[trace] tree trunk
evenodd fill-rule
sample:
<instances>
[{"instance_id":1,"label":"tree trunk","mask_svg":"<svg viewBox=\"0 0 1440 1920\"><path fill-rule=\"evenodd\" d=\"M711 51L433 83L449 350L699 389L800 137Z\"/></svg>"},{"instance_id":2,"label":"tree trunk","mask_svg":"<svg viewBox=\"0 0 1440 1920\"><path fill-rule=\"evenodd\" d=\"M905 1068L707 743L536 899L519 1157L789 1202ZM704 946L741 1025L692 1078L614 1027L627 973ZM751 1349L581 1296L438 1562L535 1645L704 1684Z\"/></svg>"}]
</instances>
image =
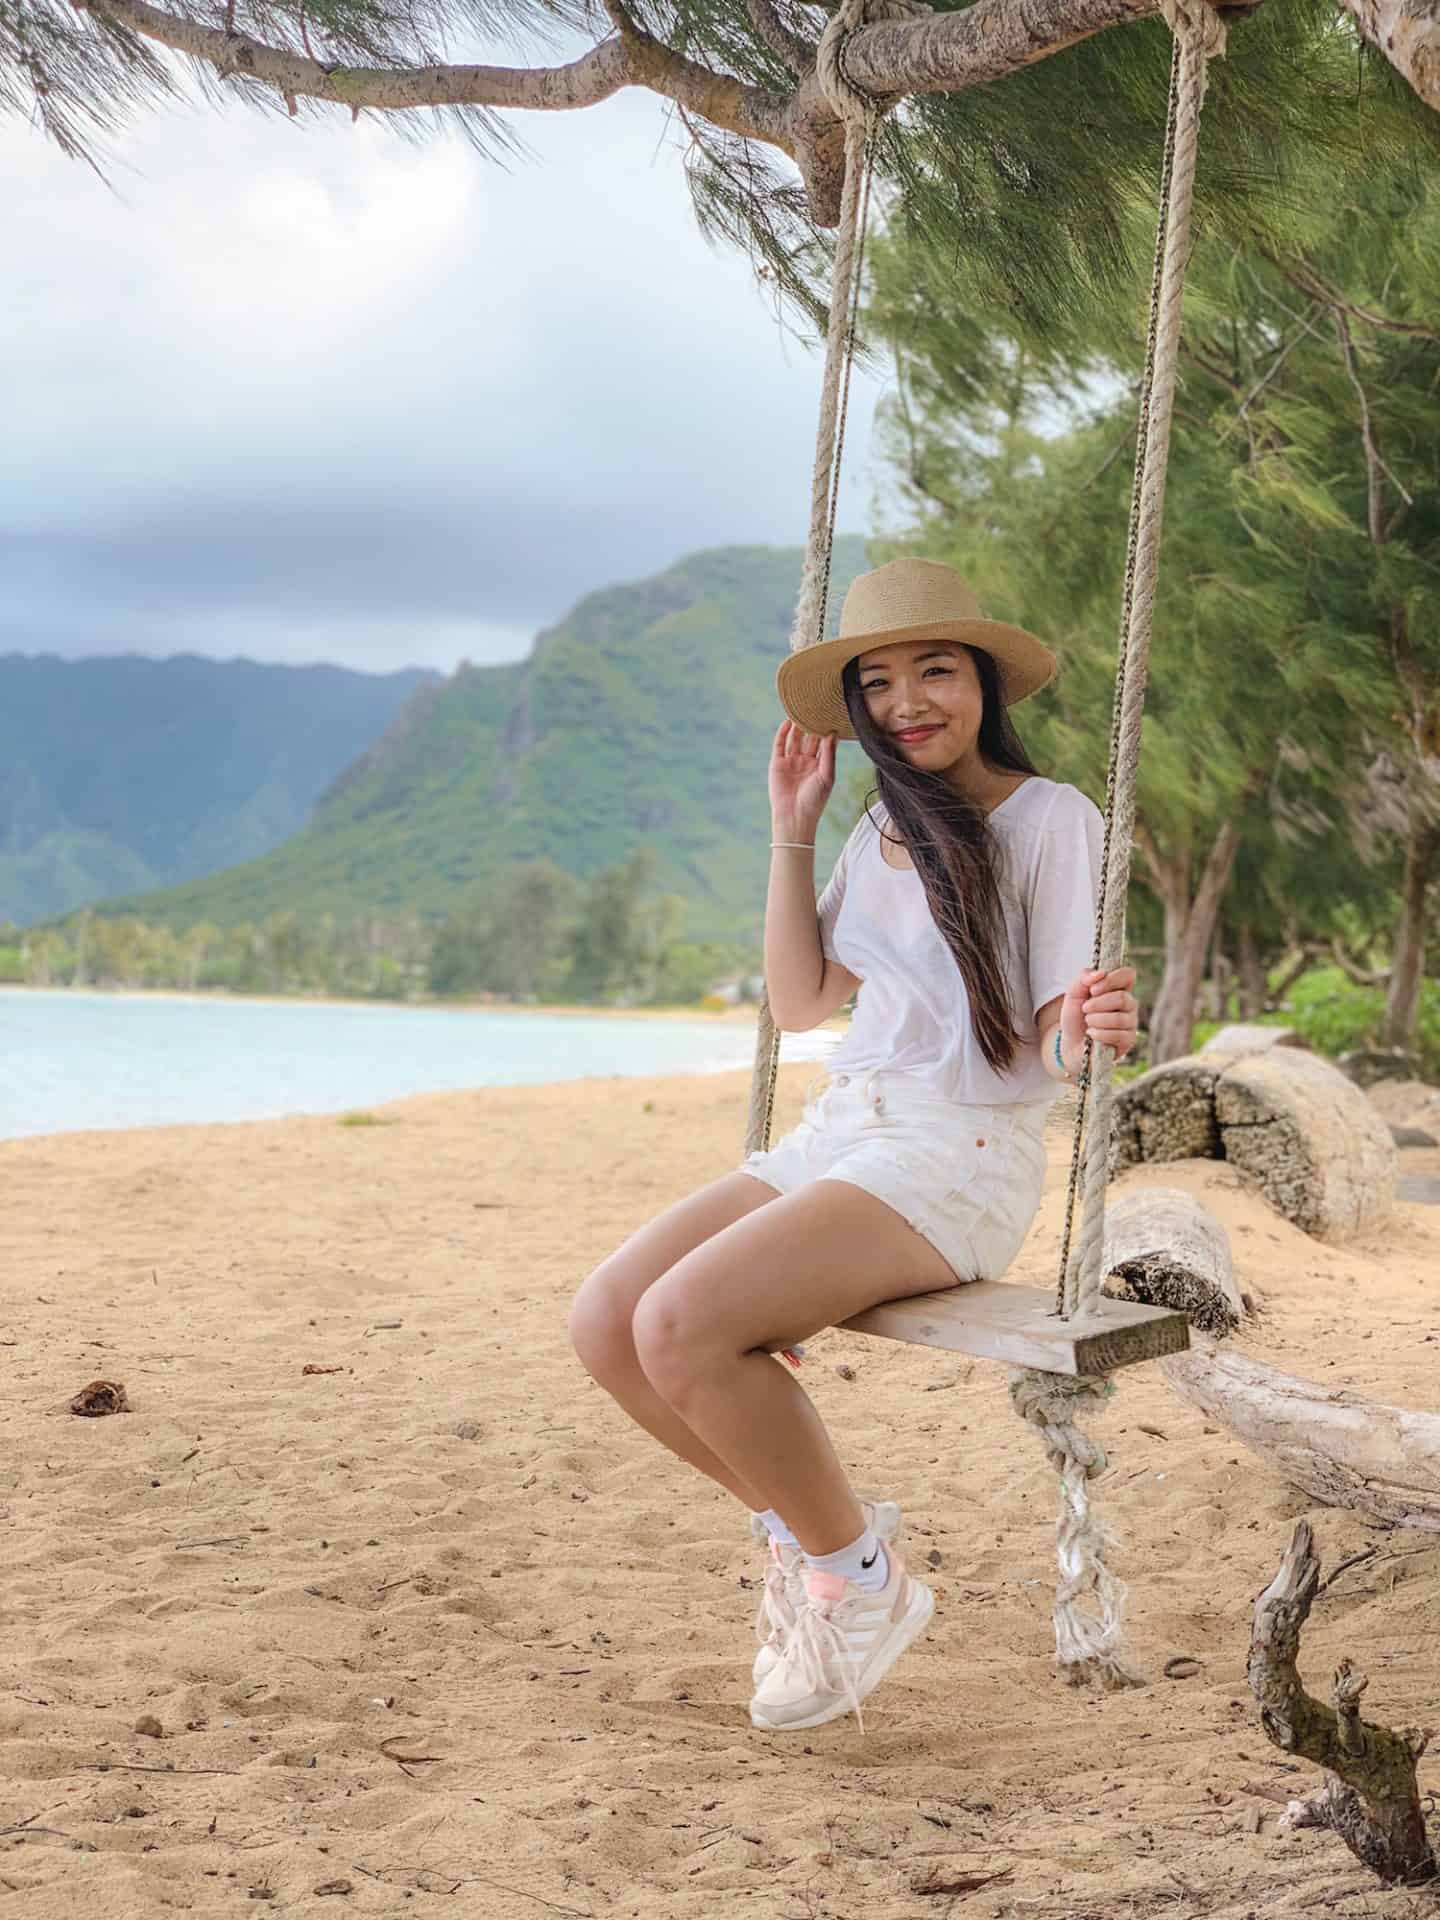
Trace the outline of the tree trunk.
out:
<instances>
[{"instance_id":1,"label":"tree trunk","mask_svg":"<svg viewBox=\"0 0 1440 1920\"><path fill-rule=\"evenodd\" d=\"M1413 1053L1416 1046L1421 987L1424 975L1426 937L1425 912L1430 870L1440 843L1440 828L1429 822L1412 821L1406 852L1401 909L1390 974L1381 1044Z\"/></svg>"},{"instance_id":2,"label":"tree trunk","mask_svg":"<svg viewBox=\"0 0 1440 1920\"><path fill-rule=\"evenodd\" d=\"M1267 972L1256 944L1252 926L1247 921L1241 923L1238 934L1237 1001L1238 1018L1243 1022L1251 1020L1264 1011L1267 992Z\"/></svg>"},{"instance_id":3,"label":"tree trunk","mask_svg":"<svg viewBox=\"0 0 1440 1920\"><path fill-rule=\"evenodd\" d=\"M1224 948L1224 922L1217 916L1211 947L1210 964L1205 996L1206 1018L1218 1022L1225 1020L1233 972L1229 959Z\"/></svg>"},{"instance_id":4,"label":"tree trunk","mask_svg":"<svg viewBox=\"0 0 1440 1920\"><path fill-rule=\"evenodd\" d=\"M1137 828L1137 837L1152 884L1163 902L1165 919L1165 964L1149 1030L1149 1062L1154 1067L1188 1053L1206 957L1239 845L1238 825L1231 819L1220 826L1192 897L1189 882L1191 866L1189 853L1166 858L1149 832Z\"/></svg>"}]
</instances>

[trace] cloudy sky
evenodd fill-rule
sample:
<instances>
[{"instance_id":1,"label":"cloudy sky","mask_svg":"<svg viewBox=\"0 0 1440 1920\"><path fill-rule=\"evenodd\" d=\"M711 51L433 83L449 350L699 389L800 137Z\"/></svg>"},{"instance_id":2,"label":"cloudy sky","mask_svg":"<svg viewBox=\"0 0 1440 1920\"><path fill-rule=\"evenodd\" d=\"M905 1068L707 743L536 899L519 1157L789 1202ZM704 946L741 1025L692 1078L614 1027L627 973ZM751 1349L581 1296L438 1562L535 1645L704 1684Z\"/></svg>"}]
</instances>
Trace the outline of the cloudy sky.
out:
<instances>
[{"instance_id":1,"label":"cloudy sky","mask_svg":"<svg viewBox=\"0 0 1440 1920\"><path fill-rule=\"evenodd\" d=\"M676 150L655 99L631 92L587 113L523 117L533 156L502 171L451 134L412 146L369 119L292 123L243 108L175 104L143 116L117 145L107 185L15 121L0 122L0 174L12 185L0 214L8 283L0 324L6 379L6 459L0 469L0 650L79 654L176 651L374 668L514 658L585 590L649 573L698 546L803 539L820 362L782 331L743 259L714 253L696 234ZM875 387L859 380L840 524L864 528L876 482L868 446Z\"/></svg>"}]
</instances>

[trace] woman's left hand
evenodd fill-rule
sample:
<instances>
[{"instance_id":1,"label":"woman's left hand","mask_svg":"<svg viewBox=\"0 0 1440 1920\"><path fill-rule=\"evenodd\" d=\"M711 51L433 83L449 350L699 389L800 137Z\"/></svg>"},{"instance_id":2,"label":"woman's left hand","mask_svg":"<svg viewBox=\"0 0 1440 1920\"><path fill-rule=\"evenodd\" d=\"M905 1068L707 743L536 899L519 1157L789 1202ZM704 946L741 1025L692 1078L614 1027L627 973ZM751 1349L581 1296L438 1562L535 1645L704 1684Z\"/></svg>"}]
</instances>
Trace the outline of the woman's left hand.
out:
<instances>
[{"instance_id":1,"label":"woman's left hand","mask_svg":"<svg viewBox=\"0 0 1440 1920\"><path fill-rule=\"evenodd\" d=\"M1138 1029L1138 1004L1132 992L1137 973L1130 966L1111 970L1087 969L1065 993L1061 1017L1061 1052L1068 1070L1074 1073L1082 1062L1087 1034L1096 1043L1111 1047L1118 1059L1135 1047Z\"/></svg>"}]
</instances>

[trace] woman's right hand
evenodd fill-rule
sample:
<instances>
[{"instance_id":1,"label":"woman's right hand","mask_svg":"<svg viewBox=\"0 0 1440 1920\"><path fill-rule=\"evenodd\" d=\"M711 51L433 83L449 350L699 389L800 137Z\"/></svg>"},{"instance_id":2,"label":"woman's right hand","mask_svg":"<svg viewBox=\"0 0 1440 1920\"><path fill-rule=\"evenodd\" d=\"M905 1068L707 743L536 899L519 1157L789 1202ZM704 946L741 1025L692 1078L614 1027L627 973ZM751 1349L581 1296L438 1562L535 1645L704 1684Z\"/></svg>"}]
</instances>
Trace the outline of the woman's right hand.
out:
<instances>
[{"instance_id":1,"label":"woman's right hand","mask_svg":"<svg viewBox=\"0 0 1440 1920\"><path fill-rule=\"evenodd\" d=\"M777 840L814 841L819 824L834 785L835 775L836 735L809 735L788 719L777 730L769 768L769 790L774 835Z\"/></svg>"}]
</instances>

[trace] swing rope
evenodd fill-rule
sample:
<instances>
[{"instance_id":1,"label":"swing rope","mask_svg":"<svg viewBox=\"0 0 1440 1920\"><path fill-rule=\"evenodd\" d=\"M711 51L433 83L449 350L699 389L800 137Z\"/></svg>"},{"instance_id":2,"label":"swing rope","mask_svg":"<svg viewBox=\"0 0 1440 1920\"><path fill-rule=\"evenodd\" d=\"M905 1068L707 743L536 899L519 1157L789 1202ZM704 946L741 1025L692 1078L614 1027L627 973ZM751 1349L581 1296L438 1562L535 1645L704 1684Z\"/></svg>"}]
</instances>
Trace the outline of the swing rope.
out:
<instances>
[{"instance_id":1,"label":"swing rope","mask_svg":"<svg viewBox=\"0 0 1440 1920\"><path fill-rule=\"evenodd\" d=\"M1142 383L1107 787L1101 893L1093 965L1110 971L1122 963L1143 715L1159 558L1200 122L1210 58L1224 53L1225 25L1207 0L1160 0L1174 40L1145 367ZM1126 1589L1106 1561L1114 1537L1097 1512L1089 1488L1108 1467L1104 1450L1075 1426L1078 1411L1103 1404L1114 1390L1109 1378L1013 1369L1008 1384L1016 1414L1035 1427L1060 1481L1057 1538L1058 1581L1053 1616L1059 1666L1072 1685L1092 1680L1112 1689L1141 1683L1121 1651ZM1066 1319L1099 1311L1113 1090L1113 1050L1087 1040L1080 1079L1057 1295L1057 1312ZM1083 1191L1081 1243L1072 1262L1070 1244L1077 1191ZM1095 1093L1087 1127L1087 1093Z\"/></svg>"},{"instance_id":2,"label":"swing rope","mask_svg":"<svg viewBox=\"0 0 1440 1920\"><path fill-rule=\"evenodd\" d=\"M1200 0L1161 0L1175 38L1145 366L1141 395L1106 799L1102 889L1093 967L1113 970L1123 958L1143 714L1158 573L1171 426L1178 365L1185 274L1190 252L1194 178L1209 59L1223 54L1227 29L1214 7ZM1088 1038L1079 1091L1056 1306L1063 1316L1095 1311L1100 1295L1109 1135L1113 1102L1113 1051L1093 1048ZM1082 1138L1086 1143L1081 1240L1076 1259L1069 1256ZM1092 1088L1095 1105L1087 1136L1085 1108Z\"/></svg>"},{"instance_id":3,"label":"swing rope","mask_svg":"<svg viewBox=\"0 0 1440 1920\"><path fill-rule=\"evenodd\" d=\"M1142 385L1107 782L1104 847L1094 966L1111 970L1122 963L1144 702L1156 589L1199 129L1210 58L1224 53L1225 25L1209 0L1159 0L1174 40L1146 355ZM793 652L824 638L835 520L876 132L887 105L858 91L843 70L847 37L868 21L911 17L928 10L915 0L844 0L822 36L817 67L822 86L845 131L846 172L835 254L808 539L790 645ZM1081 1408L1110 1397L1110 1379L1014 1368L1009 1387L1017 1414L1035 1427L1060 1478L1059 1577L1054 1613L1057 1658L1067 1678L1115 1687L1138 1683L1119 1653L1126 1589L1104 1560L1111 1539L1090 1498L1089 1483L1106 1471L1106 1455L1074 1422ZM1056 1310L1065 1319L1099 1310L1113 1084L1113 1052L1086 1042L1072 1149ZM769 1145L779 1064L779 1037L762 994L746 1141L747 1153ZM1076 1194L1083 1194L1079 1248L1070 1256Z\"/></svg>"},{"instance_id":4,"label":"swing rope","mask_svg":"<svg viewBox=\"0 0 1440 1920\"><path fill-rule=\"evenodd\" d=\"M808 533L790 643L792 653L824 638L844 439L862 285L863 254L872 179L875 136L888 103L868 96L855 86L844 69L845 48L851 34L867 23L917 18L933 10L921 0L845 0L827 22L817 51L817 74L828 101L845 129L845 173L833 265ZM745 1153L766 1149L770 1143L781 1041L764 991L759 1005L756 1051L745 1142Z\"/></svg>"}]
</instances>

